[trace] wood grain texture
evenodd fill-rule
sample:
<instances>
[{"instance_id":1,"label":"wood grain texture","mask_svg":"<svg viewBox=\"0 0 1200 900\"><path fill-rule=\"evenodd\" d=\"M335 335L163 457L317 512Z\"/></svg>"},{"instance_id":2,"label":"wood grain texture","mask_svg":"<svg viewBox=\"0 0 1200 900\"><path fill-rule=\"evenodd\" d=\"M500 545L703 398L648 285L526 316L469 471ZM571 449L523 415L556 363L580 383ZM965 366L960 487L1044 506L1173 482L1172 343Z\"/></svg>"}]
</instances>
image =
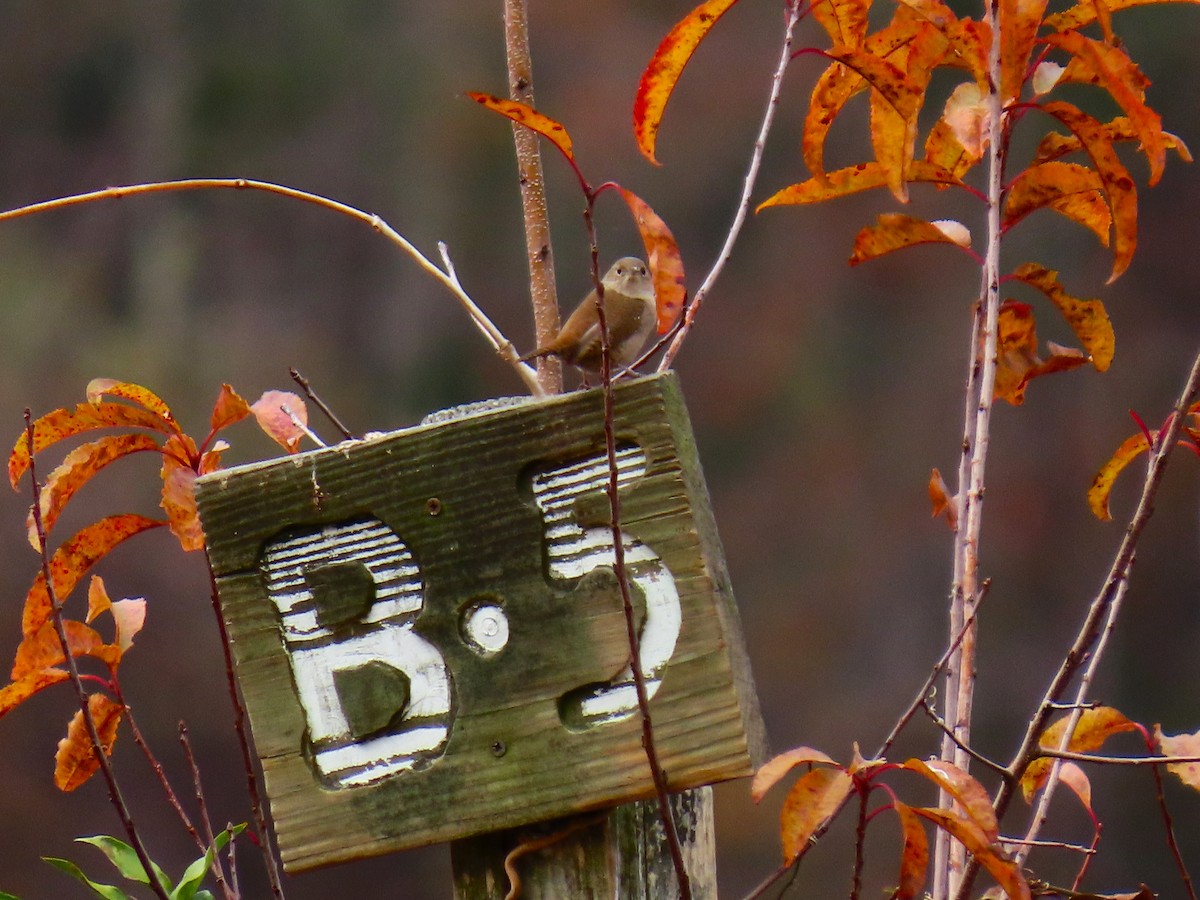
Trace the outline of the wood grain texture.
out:
<instances>
[{"instance_id":1,"label":"wood grain texture","mask_svg":"<svg viewBox=\"0 0 1200 900\"><path fill-rule=\"evenodd\" d=\"M648 796L652 791L636 714L609 721L569 716L573 696L617 678L628 662L624 620L611 568L600 566L576 578L545 540L547 475L603 453L602 395L590 390L208 475L197 483L200 511L286 869L295 870L544 820ZM683 401L672 373L624 383L617 388L616 435L633 460L620 490L622 524L627 540L637 542L630 584L647 586L664 565L672 579L682 618L651 704L657 746L672 790L748 775L765 752L762 726L733 597ZM268 594L265 558L286 537L376 519L400 539L417 573L395 589L414 607L396 619L420 645L434 648L444 661L450 688L447 712L413 690L420 672L377 679L363 666L342 672L332 702L349 708L347 733L321 742L303 705L288 647L337 647L381 627L362 614L361 580L349 565L322 558L309 582L316 610L311 632L300 633ZM321 748L409 730L444 719L446 739L433 750L417 751L410 768L358 786L344 786L320 769ZM485 653L464 637L464 622L481 603L502 608L510 634L502 650ZM607 519L607 500L595 485L563 507L574 525L600 527ZM647 594L638 587L639 615L659 616Z\"/></svg>"}]
</instances>

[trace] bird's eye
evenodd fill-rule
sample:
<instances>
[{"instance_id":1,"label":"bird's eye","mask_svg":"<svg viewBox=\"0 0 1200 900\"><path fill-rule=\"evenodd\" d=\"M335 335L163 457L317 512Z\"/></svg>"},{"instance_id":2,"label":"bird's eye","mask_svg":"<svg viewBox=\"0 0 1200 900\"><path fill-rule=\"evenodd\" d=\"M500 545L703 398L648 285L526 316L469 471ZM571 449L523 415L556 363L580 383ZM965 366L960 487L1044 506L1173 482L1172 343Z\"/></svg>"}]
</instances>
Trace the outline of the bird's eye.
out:
<instances>
[{"instance_id":1,"label":"bird's eye","mask_svg":"<svg viewBox=\"0 0 1200 900\"><path fill-rule=\"evenodd\" d=\"M625 272L624 267L618 266L615 272L619 275L623 275Z\"/></svg>"}]
</instances>

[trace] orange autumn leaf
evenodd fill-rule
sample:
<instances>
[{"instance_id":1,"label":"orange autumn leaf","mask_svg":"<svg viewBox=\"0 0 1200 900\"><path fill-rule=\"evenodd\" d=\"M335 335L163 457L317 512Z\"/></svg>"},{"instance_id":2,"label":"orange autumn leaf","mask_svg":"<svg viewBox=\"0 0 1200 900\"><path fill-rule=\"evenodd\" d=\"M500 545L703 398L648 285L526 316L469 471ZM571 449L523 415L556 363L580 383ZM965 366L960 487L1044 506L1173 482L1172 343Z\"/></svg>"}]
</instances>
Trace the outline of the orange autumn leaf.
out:
<instances>
[{"instance_id":1,"label":"orange autumn leaf","mask_svg":"<svg viewBox=\"0 0 1200 900\"><path fill-rule=\"evenodd\" d=\"M635 138L640 151L652 163L659 165L655 152L657 135L665 109L683 71L701 42L724 13L735 4L738 0L705 0L675 25L662 41L642 74L633 106L633 123Z\"/></svg>"},{"instance_id":2,"label":"orange autumn leaf","mask_svg":"<svg viewBox=\"0 0 1200 900\"><path fill-rule=\"evenodd\" d=\"M756 803L788 772L795 766L810 763L820 763L833 765L834 761L827 754L810 747L802 746L777 755L762 765L756 772L752 781L751 790L752 800Z\"/></svg>"},{"instance_id":3,"label":"orange autumn leaf","mask_svg":"<svg viewBox=\"0 0 1200 900\"><path fill-rule=\"evenodd\" d=\"M981 158L971 154L962 146L950 125L940 118L930 130L925 143L925 163L952 176L954 181L938 185L939 190L944 190L951 183L961 183L961 179Z\"/></svg>"},{"instance_id":4,"label":"orange autumn leaf","mask_svg":"<svg viewBox=\"0 0 1200 900\"><path fill-rule=\"evenodd\" d=\"M1147 80L1124 50L1090 38L1075 31L1049 35L1044 39L1047 43L1071 53L1088 68L1121 108L1130 122L1150 166L1149 186L1154 186L1160 179L1165 165L1166 149L1161 119L1144 101L1144 90Z\"/></svg>"},{"instance_id":5,"label":"orange autumn leaf","mask_svg":"<svg viewBox=\"0 0 1200 900\"><path fill-rule=\"evenodd\" d=\"M1103 191L1103 184L1099 176L1093 169L1077 164L1050 161L1029 166L1017 176L1007 192L1002 224L1005 229L1011 228L1028 214L1042 208L1049 208L1091 230L1106 248L1109 244L1111 216Z\"/></svg>"},{"instance_id":6,"label":"orange autumn leaf","mask_svg":"<svg viewBox=\"0 0 1200 900\"><path fill-rule=\"evenodd\" d=\"M210 428L214 433L243 419L251 414L250 405L228 384L223 384L212 411Z\"/></svg>"},{"instance_id":7,"label":"orange autumn leaf","mask_svg":"<svg viewBox=\"0 0 1200 900\"><path fill-rule=\"evenodd\" d=\"M64 601L80 580L94 564L126 539L148 529L160 526L166 523L136 514L120 514L107 517L86 527L62 544L51 557L50 568L55 595L60 603ZM40 629L50 616L50 601L44 576L39 573L26 597L22 621L22 632L26 637Z\"/></svg>"},{"instance_id":8,"label":"orange autumn leaf","mask_svg":"<svg viewBox=\"0 0 1200 900\"><path fill-rule=\"evenodd\" d=\"M815 177L781 189L757 207L756 212L772 206L817 203L832 199L886 186L886 174L878 162L873 161L827 173L821 180ZM909 182L945 185L961 185L961 181L951 172L944 168L923 160L914 160L909 166L906 177Z\"/></svg>"},{"instance_id":9,"label":"orange autumn leaf","mask_svg":"<svg viewBox=\"0 0 1200 900\"><path fill-rule=\"evenodd\" d=\"M899 875L896 889L893 895L894 900L913 900L920 896L925 884L929 858L928 840L919 816L907 805L897 801L892 804L899 820L904 838Z\"/></svg>"},{"instance_id":10,"label":"orange autumn leaf","mask_svg":"<svg viewBox=\"0 0 1200 900\"><path fill-rule=\"evenodd\" d=\"M1059 769L1059 780L1074 793L1086 810L1092 813L1092 799L1090 781L1081 767L1072 761L1064 761Z\"/></svg>"},{"instance_id":11,"label":"orange autumn leaf","mask_svg":"<svg viewBox=\"0 0 1200 900\"><path fill-rule=\"evenodd\" d=\"M948 762L932 759L923 761L913 758L905 762L903 767L927 778L952 797L990 843L999 839L999 828L990 796L979 782L962 769Z\"/></svg>"},{"instance_id":12,"label":"orange autumn leaf","mask_svg":"<svg viewBox=\"0 0 1200 900\"><path fill-rule=\"evenodd\" d=\"M1036 151L1034 162L1045 162L1082 149L1082 145L1077 136L1051 132L1042 139ZM1101 126L1101 132L1105 138L1111 142L1128 142L1138 140L1132 123L1127 117L1117 117ZM1181 160L1190 164L1193 159L1188 147L1179 137L1165 130L1162 134L1166 149L1175 151Z\"/></svg>"},{"instance_id":13,"label":"orange autumn leaf","mask_svg":"<svg viewBox=\"0 0 1200 900\"><path fill-rule=\"evenodd\" d=\"M686 279L682 260L675 238L666 223L642 200L632 192L618 187L633 216L644 245L656 295L657 327L660 334L666 333L674 325L682 311L687 298Z\"/></svg>"},{"instance_id":14,"label":"orange autumn leaf","mask_svg":"<svg viewBox=\"0 0 1200 900\"><path fill-rule=\"evenodd\" d=\"M879 56L867 49L842 46L833 48L825 52L826 56L852 70L869 84L872 89L905 120L913 118L919 109L923 99L924 89L920 84L910 78L905 71L886 58ZM913 28L909 41L923 29Z\"/></svg>"},{"instance_id":15,"label":"orange autumn leaf","mask_svg":"<svg viewBox=\"0 0 1200 900\"><path fill-rule=\"evenodd\" d=\"M1154 728L1154 738L1161 752L1165 755L1180 757L1200 757L1200 732L1191 734L1167 735L1162 732L1160 725L1156 724ZM1184 763L1169 763L1167 769L1189 787L1195 790L1200 790L1200 762L1188 762Z\"/></svg>"},{"instance_id":16,"label":"orange autumn leaf","mask_svg":"<svg viewBox=\"0 0 1200 900\"><path fill-rule=\"evenodd\" d=\"M561 151L568 160L573 160L573 144L568 132L562 124L523 103L477 92L467 92L467 96L481 105L547 138Z\"/></svg>"},{"instance_id":17,"label":"orange autumn leaf","mask_svg":"<svg viewBox=\"0 0 1200 900\"><path fill-rule=\"evenodd\" d=\"M1096 707L1084 711L1065 749L1073 752L1086 753L1099 749L1114 734L1138 730L1138 726L1112 707ZM1044 784L1053 766L1053 758L1042 757L1032 761L1022 774L1020 784L1025 801L1029 802ZM1050 725L1039 737L1039 746L1046 749L1060 749L1072 715L1066 714ZM1090 807L1090 787L1084 804Z\"/></svg>"},{"instance_id":18,"label":"orange autumn leaf","mask_svg":"<svg viewBox=\"0 0 1200 900\"><path fill-rule=\"evenodd\" d=\"M1112 361L1115 350L1115 335L1103 303L1097 299L1084 300L1068 294L1060 284L1057 272L1034 263L1025 263L1013 272L1013 277L1041 291L1055 304L1081 343L1096 371L1106 372Z\"/></svg>"},{"instance_id":19,"label":"orange autumn leaf","mask_svg":"<svg viewBox=\"0 0 1200 900\"><path fill-rule=\"evenodd\" d=\"M1036 36L1047 6L1047 0L1000 0L1000 11L1001 100L1006 105L1020 97Z\"/></svg>"},{"instance_id":20,"label":"orange autumn leaf","mask_svg":"<svg viewBox=\"0 0 1200 900\"><path fill-rule=\"evenodd\" d=\"M784 803L781 813L780 834L784 863L790 865L807 845L810 838L823 823L836 811L853 789L853 778L846 771L836 768L823 767L814 769L801 776L792 787Z\"/></svg>"},{"instance_id":21,"label":"orange autumn leaf","mask_svg":"<svg viewBox=\"0 0 1200 900\"><path fill-rule=\"evenodd\" d=\"M1112 519L1109 507L1109 500L1113 486L1118 475L1132 460L1149 449L1149 444L1144 434L1138 433L1126 439L1096 474L1088 490L1087 497L1089 508L1098 519L1105 521Z\"/></svg>"},{"instance_id":22,"label":"orange autumn leaf","mask_svg":"<svg viewBox=\"0 0 1200 900\"><path fill-rule=\"evenodd\" d=\"M95 407L101 405L103 395L119 397L137 404L158 416L172 430L178 432L179 428L169 407L156 393L140 385L111 378L95 378L87 384L86 393L87 401Z\"/></svg>"},{"instance_id":23,"label":"orange autumn leaf","mask_svg":"<svg viewBox=\"0 0 1200 900\"><path fill-rule=\"evenodd\" d=\"M927 221L900 214L880 214L875 225L864 228L857 234L849 263L853 266L901 249L922 244L945 243L963 247L960 233Z\"/></svg>"},{"instance_id":24,"label":"orange autumn leaf","mask_svg":"<svg viewBox=\"0 0 1200 900\"><path fill-rule=\"evenodd\" d=\"M1043 104L1043 109L1064 124L1080 141L1082 147L1090 157L1103 183L1112 216L1113 230L1112 247L1114 256L1113 269L1108 280L1110 284L1127 269L1132 260L1137 240L1137 197L1134 182L1117 156L1112 143L1105 135L1099 122L1070 104L1057 101Z\"/></svg>"},{"instance_id":25,"label":"orange autumn leaf","mask_svg":"<svg viewBox=\"0 0 1200 900\"><path fill-rule=\"evenodd\" d=\"M823 179L825 175L824 162L824 145L833 123L843 107L853 96L867 88L867 82L855 72L840 63L833 63L823 72L814 85L804 120L801 141L801 153L804 163L816 179Z\"/></svg>"},{"instance_id":26,"label":"orange autumn leaf","mask_svg":"<svg viewBox=\"0 0 1200 900\"><path fill-rule=\"evenodd\" d=\"M1088 357L1080 351L1048 342L1049 355L1045 360L1039 356L1035 319L1031 305L1007 299L1001 306L998 319L997 364L994 398L1005 400L1013 405L1022 405L1027 384L1034 378L1079 367L1088 362Z\"/></svg>"},{"instance_id":27,"label":"orange autumn leaf","mask_svg":"<svg viewBox=\"0 0 1200 900\"><path fill-rule=\"evenodd\" d=\"M194 444L187 436L171 436L164 446L161 476L163 484L160 505L167 514L170 529L185 552L204 548L204 539L195 499L194 487L197 474L188 461L193 458L196 451Z\"/></svg>"},{"instance_id":28,"label":"orange autumn leaf","mask_svg":"<svg viewBox=\"0 0 1200 900\"><path fill-rule=\"evenodd\" d=\"M987 146L990 116L986 97L977 84L965 81L953 90L945 105L941 119L953 135L958 145L971 160L981 159Z\"/></svg>"},{"instance_id":29,"label":"orange autumn leaf","mask_svg":"<svg viewBox=\"0 0 1200 900\"><path fill-rule=\"evenodd\" d=\"M0 718L2 718L22 703L42 690L69 678L69 673L62 669L52 668L34 671L0 688Z\"/></svg>"},{"instance_id":30,"label":"orange autumn leaf","mask_svg":"<svg viewBox=\"0 0 1200 900\"><path fill-rule=\"evenodd\" d=\"M22 640L17 649L10 677L15 681L35 672L55 667L66 660L57 632L52 621L46 621L38 631ZM72 657L94 656L114 668L119 661L120 653L116 648L106 644L98 632L84 623L67 619L63 623Z\"/></svg>"},{"instance_id":31,"label":"orange autumn leaf","mask_svg":"<svg viewBox=\"0 0 1200 900\"><path fill-rule=\"evenodd\" d=\"M1046 17L1044 24L1058 31L1080 28L1094 22L1099 14L1097 0L1081 0L1077 4L1063 11ZM1166 2L1195 2L1195 0L1104 0L1104 8L1109 14L1131 8L1147 5L1156 5Z\"/></svg>"},{"instance_id":32,"label":"orange autumn leaf","mask_svg":"<svg viewBox=\"0 0 1200 900\"><path fill-rule=\"evenodd\" d=\"M1009 900L1031 900L1031 891L1018 865L1004 856L1000 847L994 840L990 840L972 819L947 810L928 808L914 808L914 813L932 822L962 844L986 870L989 874L1007 893Z\"/></svg>"},{"instance_id":33,"label":"orange autumn leaf","mask_svg":"<svg viewBox=\"0 0 1200 900\"><path fill-rule=\"evenodd\" d=\"M100 766L81 711L77 711L69 724L66 737L59 742L55 759L56 763L54 778L56 787L65 792L70 792L83 785ZM110 755L117 736L117 731L125 707L103 694L95 693L88 696L88 710L98 732L102 750L106 755Z\"/></svg>"},{"instance_id":34,"label":"orange autumn leaf","mask_svg":"<svg viewBox=\"0 0 1200 900\"><path fill-rule=\"evenodd\" d=\"M122 435L111 435L75 448L64 459L46 478L40 493L41 518L44 533L49 534L62 511L75 493L99 471L113 461L137 452L160 450L157 437L147 434L135 433ZM31 511L27 519L28 538L31 545L38 550L39 542L36 527Z\"/></svg>"},{"instance_id":35,"label":"orange autumn leaf","mask_svg":"<svg viewBox=\"0 0 1200 900\"><path fill-rule=\"evenodd\" d=\"M953 530L957 528L959 510L957 498L949 495L948 489L939 470L935 467L932 471L928 485L928 491L932 508L931 517L944 516L949 527Z\"/></svg>"},{"instance_id":36,"label":"orange autumn leaf","mask_svg":"<svg viewBox=\"0 0 1200 900\"><path fill-rule=\"evenodd\" d=\"M870 4L868 0L821 0L811 6L811 12L815 20L825 30L833 44L854 47L861 46L867 34Z\"/></svg>"},{"instance_id":37,"label":"orange autumn leaf","mask_svg":"<svg viewBox=\"0 0 1200 900\"><path fill-rule=\"evenodd\" d=\"M303 400L295 393L279 391L267 391L250 407L261 429L289 453L297 453L305 432L296 424L307 425L307 407Z\"/></svg>"},{"instance_id":38,"label":"orange autumn leaf","mask_svg":"<svg viewBox=\"0 0 1200 900\"><path fill-rule=\"evenodd\" d=\"M100 577L94 575L89 583L87 623L91 623L98 616L106 611L111 614L115 627L114 645L123 653L132 645L134 639L145 624L146 612L146 602L144 598L128 598L112 602L109 597L103 581Z\"/></svg>"},{"instance_id":39,"label":"orange autumn leaf","mask_svg":"<svg viewBox=\"0 0 1200 900\"><path fill-rule=\"evenodd\" d=\"M130 428L144 428L166 434L175 432L158 414L145 409L122 403L101 403L96 406L84 401L74 409L59 409L38 418L34 423L33 453L36 453L61 440L90 430L119 427ZM21 477L28 468L30 459L25 432L23 430L15 443L9 459L8 468L10 483L15 489Z\"/></svg>"}]
</instances>

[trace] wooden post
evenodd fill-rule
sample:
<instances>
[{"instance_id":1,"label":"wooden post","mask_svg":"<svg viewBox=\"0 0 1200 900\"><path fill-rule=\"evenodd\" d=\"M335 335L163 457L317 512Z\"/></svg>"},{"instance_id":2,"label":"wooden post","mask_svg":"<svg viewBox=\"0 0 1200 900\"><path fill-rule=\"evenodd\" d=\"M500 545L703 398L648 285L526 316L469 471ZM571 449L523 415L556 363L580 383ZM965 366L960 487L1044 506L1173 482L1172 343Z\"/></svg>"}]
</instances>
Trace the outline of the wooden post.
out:
<instances>
[{"instance_id":1,"label":"wooden post","mask_svg":"<svg viewBox=\"0 0 1200 900\"><path fill-rule=\"evenodd\" d=\"M652 793L631 678L623 612L613 573L601 394L589 391L507 407L205 476L196 494L286 870L291 871L582 814L647 797ZM616 388L619 481L628 578L635 597L656 745L673 792L749 774L764 753L762 727L733 599L682 399L673 373L625 383ZM648 851L621 837L609 884L623 885ZM711 834L711 813L686 793L675 800L692 818L682 831ZM595 826L617 836L628 819L655 815L631 806ZM497 878L465 867L459 883Z\"/></svg>"}]
</instances>

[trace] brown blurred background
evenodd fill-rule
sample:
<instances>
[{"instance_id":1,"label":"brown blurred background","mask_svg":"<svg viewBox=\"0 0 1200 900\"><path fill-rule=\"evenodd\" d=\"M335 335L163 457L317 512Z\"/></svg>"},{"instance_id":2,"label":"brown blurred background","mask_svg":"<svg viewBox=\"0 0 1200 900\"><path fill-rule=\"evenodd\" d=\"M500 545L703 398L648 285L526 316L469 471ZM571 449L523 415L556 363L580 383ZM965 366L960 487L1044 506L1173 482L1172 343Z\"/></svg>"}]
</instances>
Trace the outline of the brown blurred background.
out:
<instances>
[{"instance_id":1,"label":"brown blurred background","mask_svg":"<svg viewBox=\"0 0 1200 900\"><path fill-rule=\"evenodd\" d=\"M855 231L895 205L883 193L817 208L775 209L753 218L676 365L690 405L774 749L809 743L845 760L856 740L870 753L922 680L943 645L950 548L946 527L930 519L925 484L932 465L950 474L957 463L969 317L978 277L968 259L945 248L920 248L852 270L845 265ZM430 255L446 240L465 286L520 348L532 343L509 127L461 96L468 89L505 93L500 2L115 0L107 4L5 0L0 15L0 208L116 184L195 176L245 176L306 188L380 214ZM265 388L291 388L286 369L297 366L354 430L400 428L443 406L521 391L448 296L396 249L361 225L318 208L256 193L210 192L105 202L0 225L0 434L15 440L26 405L38 413L80 401L89 378L108 375L152 386L197 433L223 380L253 399ZM993 581L982 624L977 740L980 751L1004 760L1105 570L1130 509L1137 469L1117 484L1113 524L1092 520L1083 495L1096 468L1132 429L1129 407L1155 425L1175 398L1200 337L1200 172L1171 159L1160 187L1142 191L1140 252L1125 278L1105 288L1110 256L1079 228L1043 213L1018 228L1005 248L1008 266L1033 258L1059 270L1073 291L1105 300L1119 347L1110 373L1077 372L1033 383L1023 409L999 408L993 433L982 569ZM659 40L692 3L640 0L534 3L531 9L538 107L567 124L588 178L617 180L646 198L675 229L694 291L723 240L761 112L781 30L782 3L742 3L726 16L690 67L664 121L657 170L636 154L629 123L635 83ZM101 569L114 595L149 597L149 620L123 670L126 694L181 794L189 789L174 730L187 719L216 816L241 821L248 815L202 563L156 533L120 550ZM1200 728L1200 554L1197 543L1198 461L1179 456L1140 552L1125 620L1112 646L1096 696L1172 733ZM51 785L54 748L74 707L69 689L60 686L0 721L0 888L28 899L85 895L38 856L70 856L107 881L106 862L74 836L121 831L99 779L66 796ZM1130 890L1143 880L1167 897L1181 895L1155 813L1149 772L1095 773L1095 807L1107 826L1091 887ZM1149 98L1170 129L1198 148L1196 53L1200 13L1183 5L1118 14L1117 29L1154 84ZM289 897L449 897L447 849L436 847L290 878ZM717 790L721 893L738 897L777 864L777 794L755 809L742 782ZM21 601L38 564L22 537L26 494L0 494L0 651L16 647ZM546 152L560 291L572 304L588 287L581 200L566 166ZM797 154L804 103L821 63L805 55L790 69L757 198L807 176ZM117 766L158 860L175 874L192 854L126 734L117 744ZM61 534L112 511L157 512L152 459L125 460L79 496ZM805 867L794 896L844 897L850 878L850 833L841 825ZM641 249L621 203L607 197L599 211L603 261ZM1184 855L1200 870L1200 798L1168 785ZM956 196L917 189L908 213L961 219L982 234L981 210ZM835 131L827 157L832 167L862 158L862 98ZM876 886L894 877L899 834L884 820L868 850ZM275 454L247 424L232 431L231 463ZM1063 836L1086 841L1091 831L1075 802L1063 795L1054 821ZM927 755L936 745L932 728L920 722L893 755ZM1040 337L1071 344L1069 332L1043 302ZM1074 862L1051 852L1033 858L1044 873L1062 878ZM251 896L265 896L253 854L240 865ZM797 45L825 45L814 24L802 24ZM955 80L939 73L932 113ZM1145 162L1125 154L1142 186Z\"/></svg>"}]
</instances>

